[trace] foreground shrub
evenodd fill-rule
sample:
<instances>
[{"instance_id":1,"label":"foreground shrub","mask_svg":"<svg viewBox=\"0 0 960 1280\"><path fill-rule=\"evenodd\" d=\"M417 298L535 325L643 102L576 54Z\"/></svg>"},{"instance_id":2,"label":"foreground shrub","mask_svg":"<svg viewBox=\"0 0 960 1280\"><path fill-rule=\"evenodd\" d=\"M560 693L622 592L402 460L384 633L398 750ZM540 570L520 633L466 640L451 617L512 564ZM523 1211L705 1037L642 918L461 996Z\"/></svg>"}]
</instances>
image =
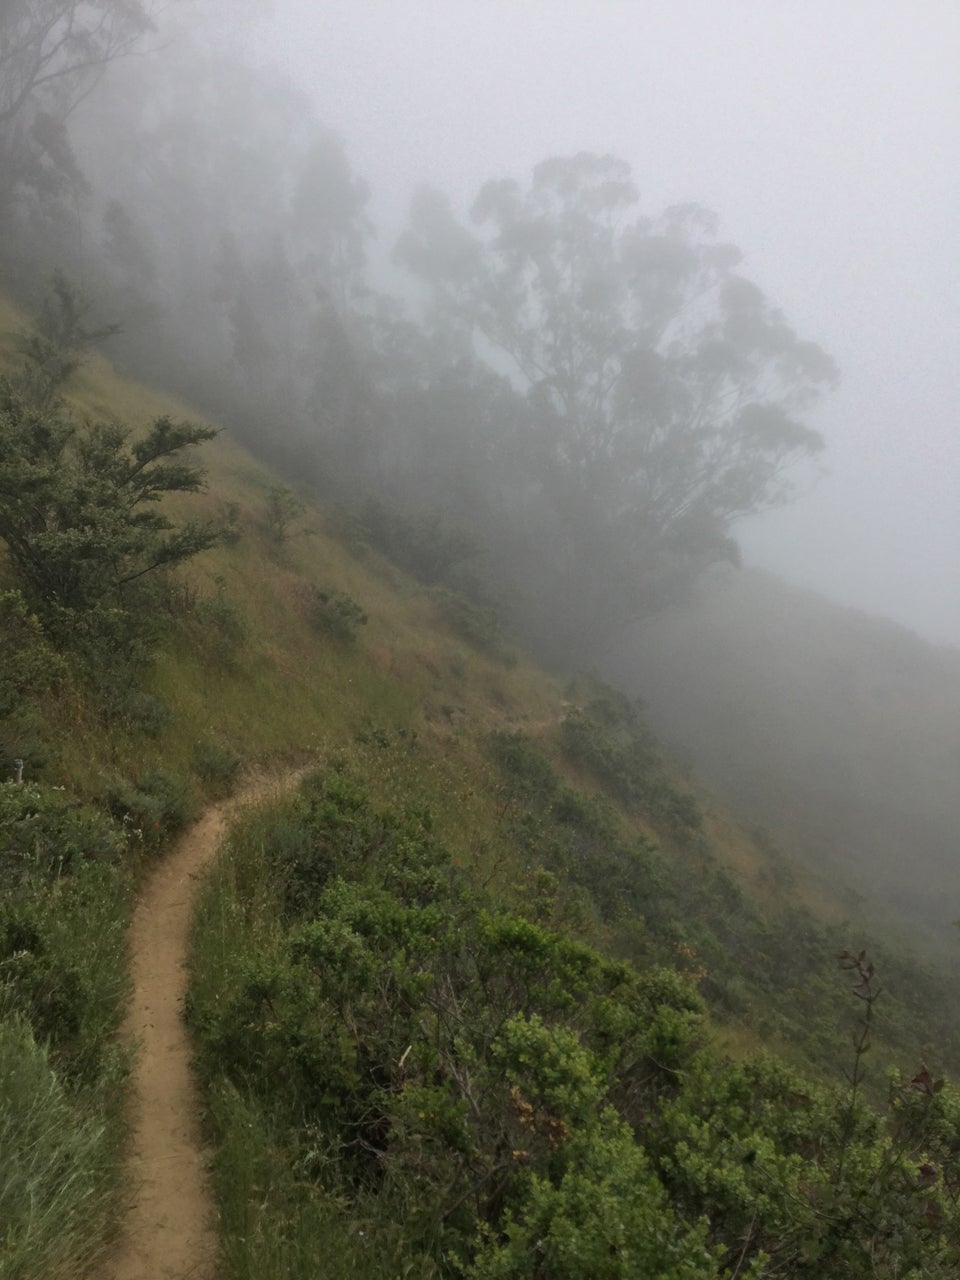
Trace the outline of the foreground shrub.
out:
<instances>
[{"instance_id":1,"label":"foreground shrub","mask_svg":"<svg viewBox=\"0 0 960 1280\"><path fill-rule=\"evenodd\" d=\"M227 1246L236 1277L311 1275L301 1244L326 1226L343 1258L371 1259L372 1274L500 1280L593 1279L750 1280L949 1280L960 1262L960 1097L924 1070L894 1084L886 1106L870 1106L861 1087L864 1036L847 1086L824 1088L772 1057L724 1058L711 1047L703 1002L683 972L653 965L641 973L495 901L467 881L421 811L379 810L357 780L338 773L306 779L298 797L245 821L202 904L188 1009L221 1135L223 1217L238 1234ZM550 780L521 741L509 737L498 744L529 798L558 809L557 825L617 835L607 816ZM862 953L852 958L858 976L869 972Z\"/></svg>"}]
</instances>

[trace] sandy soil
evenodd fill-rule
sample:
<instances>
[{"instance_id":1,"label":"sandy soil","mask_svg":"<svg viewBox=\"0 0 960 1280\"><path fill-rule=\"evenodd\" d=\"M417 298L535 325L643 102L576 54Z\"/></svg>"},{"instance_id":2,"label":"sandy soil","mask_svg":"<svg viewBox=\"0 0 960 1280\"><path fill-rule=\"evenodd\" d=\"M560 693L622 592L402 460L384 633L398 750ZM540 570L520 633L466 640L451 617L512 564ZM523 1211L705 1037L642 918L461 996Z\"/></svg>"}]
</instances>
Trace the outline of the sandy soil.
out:
<instances>
[{"instance_id":1,"label":"sandy soil","mask_svg":"<svg viewBox=\"0 0 960 1280\"><path fill-rule=\"evenodd\" d=\"M203 873L216 855L230 812L239 805L258 800L282 789L274 779L251 786L227 803L212 808L186 832L146 879L128 934L133 994L122 1034L139 1047L132 1083L130 1110L130 1146L127 1163L132 1204L114 1250L98 1275L108 1280L211 1280L217 1275L218 1241L216 1214L201 1131L199 1098L191 1067L192 1050L181 1014L187 981L186 964L188 940L195 896ZM283 790L297 779L284 779Z\"/></svg>"}]
</instances>

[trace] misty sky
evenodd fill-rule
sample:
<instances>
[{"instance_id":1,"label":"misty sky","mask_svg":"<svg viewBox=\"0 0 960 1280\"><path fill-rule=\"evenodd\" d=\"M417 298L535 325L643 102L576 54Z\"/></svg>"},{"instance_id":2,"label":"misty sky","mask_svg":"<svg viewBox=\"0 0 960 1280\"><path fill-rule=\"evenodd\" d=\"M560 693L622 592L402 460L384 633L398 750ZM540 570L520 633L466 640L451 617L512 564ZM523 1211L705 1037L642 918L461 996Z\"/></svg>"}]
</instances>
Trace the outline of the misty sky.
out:
<instances>
[{"instance_id":1,"label":"misty sky","mask_svg":"<svg viewBox=\"0 0 960 1280\"><path fill-rule=\"evenodd\" d=\"M373 212L387 253L418 181L443 188L464 215L478 187L488 176L523 176L544 157L583 149L615 153L631 162L647 213L676 201L699 200L721 214L723 235L745 251L744 270L767 291L803 335L822 344L843 368L843 386L814 421L827 437L826 476L792 508L739 528L747 559L847 603L902 620L934 639L960 643L960 5L954 0L670 0L327 0L275 0L255 27L262 48L315 97L322 118L339 132L353 164L374 188Z\"/></svg>"}]
</instances>

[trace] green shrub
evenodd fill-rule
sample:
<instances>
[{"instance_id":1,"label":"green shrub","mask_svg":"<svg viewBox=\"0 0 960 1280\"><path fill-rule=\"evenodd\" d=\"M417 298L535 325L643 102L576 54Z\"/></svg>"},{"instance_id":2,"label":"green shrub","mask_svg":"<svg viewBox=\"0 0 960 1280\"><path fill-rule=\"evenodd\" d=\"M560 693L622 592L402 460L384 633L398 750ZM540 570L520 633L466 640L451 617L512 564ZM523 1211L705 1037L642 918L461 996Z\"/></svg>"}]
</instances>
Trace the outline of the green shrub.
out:
<instances>
[{"instance_id":1,"label":"green shrub","mask_svg":"<svg viewBox=\"0 0 960 1280\"><path fill-rule=\"evenodd\" d=\"M202 905L203 949L218 948L217 981L193 982L188 1006L205 1072L215 1088L255 1109L243 1138L230 1123L231 1166L250 1160L250 1132L269 1130L269 1145L314 1182L317 1202L333 1197L356 1217L375 1208L371 1239L380 1240L387 1228L400 1234L385 1274L456 1275L470 1261L481 1222L501 1238L508 1204L519 1214L530 1201L531 1175L550 1178L572 1168L572 1133L612 1133L604 1116L617 1069L632 1100L656 1077L662 1091L678 1076L699 1025L690 1011L653 1011L629 967L608 962L591 949L496 907L464 884L448 853L432 840L424 816L378 810L358 782L337 774L308 781L296 803L243 830L243 850L234 846L212 891L221 901ZM231 867L247 860L267 836L265 877L283 888L283 916L239 925L246 908L230 896L241 882ZM290 1252L297 1237L281 1198L255 1232ZM245 1208L226 1206L224 1216L251 1226L249 1197ZM277 1183L264 1167L261 1144L257 1177ZM244 875L263 911L271 906ZM662 1239L672 1241L676 1229L665 1219Z\"/></svg>"},{"instance_id":2,"label":"green shrub","mask_svg":"<svg viewBox=\"0 0 960 1280\"><path fill-rule=\"evenodd\" d=\"M152 739L158 738L175 720L174 713L164 701L157 697L138 689L132 689L124 700L118 717L129 731L141 734Z\"/></svg>"},{"instance_id":3,"label":"green shrub","mask_svg":"<svg viewBox=\"0 0 960 1280\"><path fill-rule=\"evenodd\" d=\"M320 634L340 642L351 643L356 639L357 628L367 624L368 617L359 604L345 592L316 587L312 587L307 596L305 604L306 617L313 629Z\"/></svg>"},{"instance_id":4,"label":"green shrub","mask_svg":"<svg viewBox=\"0 0 960 1280\"><path fill-rule=\"evenodd\" d=\"M622 803L662 823L677 835L688 835L702 828L702 815L693 796L676 788L667 776L654 735L642 718L639 705L612 688L598 684L584 705L570 710L562 722L561 735L564 751L570 760L590 770Z\"/></svg>"},{"instance_id":5,"label":"green shrub","mask_svg":"<svg viewBox=\"0 0 960 1280\"><path fill-rule=\"evenodd\" d=\"M193 812L187 785L173 775L154 769L143 774L134 785L123 785L112 788L107 794L107 802L111 813L125 824L147 848L158 848L181 829L191 817Z\"/></svg>"},{"instance_id":6,"label":"green shrub","mask_svg":"<svg viewBox=\"0 0 960 1280\"><path fill-rule=\"evenodd\" d=\"M188 559L217 542L214 527L190 521L176 527L158 505L167 493L196 492L204 487L204 471L186 461L186 451L215 436L214 430L160 418L137 440L115 423L93 423L79 429L51 406L25 404L6 380L0 377L0 533L20 589L64 648L73 649L77 622L85 620L80 637L96 636L100 622L109 623L115 641L121 634L110 615L123 613L133 636L139 636L146 618L135 610L140 582Z\"/></svg>"},{"instance_id":7,"label":"green shrub","mask_svg":"<svg viewBox=\"0 0 960 1280\"><path fill-rule=\"evenodd\" d=\"M204 739L195 744L193 755L193 768L198 777L211 786L223 793L229 793L235 783L241 762L240 756L229 744L217 743Z\"/></svg>"},{"instance_id":8,"label":"green shrub","mask_svg":"<svg viewBox=\"0 0 960 1280\"><path fill-rule=\"evenodd\" d=\"M114 1055L110 1047L126 990L124 940L129 884L122 857L128 843L125 835L98 812L70 801L62 790L28 784L0 786L0 840L3 892L0 896L0 1016L17 1016L48 1049L51 1063L71 1088L91 1088L101 1081Z\"/></svg>"},{"instance_id":9,"label":"green shrub","mask_svg":"<svg viewBox=\"0 0 960 1280\"><path fill-rule=\"evenodd\" d=\"M123 834L102 814L88 806L72 801L64 789L29 783L0 782L0 885L8 890L21 883L55 880L76 870L85 859L111 863L120 856L126 844Z\"/></svg>"},{"instance_id":10,"label":"green shrub","mask_svg":"<svg viewBox=\"0 0 960 1280\"><path fill-rule=\"evenodd\" d=\"M557 793L560 784L555 771L540 751L532 747L525 735L519 732L496 732L489 738L490 748L513 798L528 803L549 803Z\"/></svg>"},{"instance_id":11,"label":"green shrub","mask_svg":"<svg viewBox=\"0 0 960 1280\"><path fill-rule=\"evenodd\" d=\"M32 698L63 674L64 666L62 660L54 651L46 640L40 622L30 610L20 591L0 590L0 648L4 658L0 666L0 722L22 708L27 700Z\"/></svg>"},{"instance_id":12,"label":"green shrub","mask_svg":"<svg viewBox=\"0 0 960 1280\"><path fill-rule=\"evenodd\" d=\"M530 864L519 915L470 882L432 835L427 814L379 808L344 768L307 778L297 797L244 819L202 900L188 1009L219 1135L218 1178L231 1265L237 1277L311 1274L308 1253L326 1228L337 1264L373 1274L496 1280L653 1276L679 1280L790 1279L953 1280L960 1257L960 1097L925 1069L892 1083L886 1106L870 1107L860 1082L862 1043L847 1088L827 1089L771 1056L724 1058L711 1046L705 1003L697 991L699 956L742 980L757 1032L816 1038L849 998L831 1003L825 983L804 994L803 965L823 966L825 937L796 912L769 929L732 882L716 867L644 863L649 850L630 844L610 803L566 789L532 747L517 735L498 735L492 743L516 802L509 834ZM643 973L528 917L546 877L553 892L579 875L606 912L647 899ZM824 1007L799 1006L807 993ZM659 952L673 964L650 964Z\"/></svg>"},{"instance_id":13,"label":"green shrub","mask_svg":"<svg viewBox=\"0 0 960 1280\"><path fill-rule=\"evenodd\" d=\"M434 508L409 514L372 500L364 507L363 522L369 542L394 562L428 585L446 584L454 586L453 574L457 567L479 555L480 547L473 535L452 523L445 512Z\"/></svg>"},{"instance_id":14,"label":"green shrub","mask_svg":"<svg viewBox=\"0 0 960 1280\"><path fill-rule=\"evenodd\" d=\"M471 599L463 593L445 588L436 588L432 594L442 617L454 631L476 649L511 666L516 664L516 655L504 645L501 616L495 607Z\"/></svg>"},{"instance_id":15,"label":"green shrub","mask_svg":"<svg viewBox=\"0 0 960 1280\"><path fill-rule=\"evenodd\" d=\"M248 629L244 618L237 604L226 597L221 588L216 595L202 599L196 607L195 618L202 630L208 651L217 663L228 670L236 666L240 653L247 641Z\"/></svg>"},{"instance_id":16,"label":"green shrub","mask_svg":"<svg viewBox=\"0 0 960 1280\"><path fill-rule=\"evenodd\" d=\"M306 513L306 504L302 498L284 484L273 484L266 490L265 526L269 537L275 545L280 546L291 538L291 526Z\"/></svg>"}]
</instances>

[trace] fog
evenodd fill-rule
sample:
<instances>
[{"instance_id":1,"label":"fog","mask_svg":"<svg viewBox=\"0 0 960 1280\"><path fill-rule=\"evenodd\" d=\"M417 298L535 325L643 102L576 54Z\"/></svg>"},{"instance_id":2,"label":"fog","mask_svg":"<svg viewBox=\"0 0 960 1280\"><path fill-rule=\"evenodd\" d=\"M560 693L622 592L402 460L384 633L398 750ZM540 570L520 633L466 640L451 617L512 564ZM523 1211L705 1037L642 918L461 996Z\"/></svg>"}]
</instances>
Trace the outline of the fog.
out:
<instances>
[{"instance_id":1,"label":"fog","mask_svg":"<svg viewBox=\"0 0 960 1280\"><path fill-rule=\"evenodd\" d=\"M614 155L631 167L643 217L693 202L718 213L721 238L742 250L742 275L759 285L801 338L821 345L841 369L840 387L806 406L803 421L826 438L816 466L794 472L795 500L774 510L724 517L750 564L843 603L895 619L936 642L960 643L960 434L957 430L960 261L954 229L960 204L960 14L951 0L717 4L714 0L636 3L617 0L345 0L318 6L307 0L189 0L124 4L96 0L122 38L134 27L134 57L113 58L104 84L96 76L62 81L79 109L68 111L55 81L7 136L7 200L22 205L1 256L24 265L6 280L23 298L40 273L58 264L94 285L131 337L120 353L142 374L169 377L224 413L207 374L228 355L230 325L285 350L318 322L307 278L326 254L325 290L346 289L345 258L332 268L333 241L347 235L355 299L361 273L371 289L414 298L415 286L392 252L422 183L438 191L465 227L477 193L490 178L527 179L536 164L552 156ZM314 149L314 182L342 182L343 209L326 205L327 241L321 245L309 213L304 158L326 128L336 137ZM148 319L159 304L182 313L176 325L184 350L151 359ZM288 383L300 369L299 409L289 394L288 417L306 423L304 363L289 356ZM246 296L224 299L224 281L239 268L248 276ZM287 268L302 282L298 306L280 305ZM207 359L202 372L184 337L192 323ZM159 24L147 39L136 21L144 10ZM252 288L272 279L274 310ZM175 346L177 335L157 333L154 348ZM209 308L211 289L222 294L219 318Z\"/></svg>"},{"instance_id":2,"label":"fog","mask_svg":"<svg viewBox=\"0 0 960 1280\"><path fill-rule=\"evenodd\" d=\"M772 296L802 333L823 345L841 367L842 385L820 408L815 423L827 438L822 474L793 505L738 527L746 560L843 602L899 620L934 640L960 644L960 436L957 419L960 396L960 254L955 233L960 201L960 13L951 2L818 3L578 2L354 1L317 6L306 0L277 0L246 36L262 59L276 60L312 95L322 119L338 131L352 162L373 188L371 209L381 230L374 260L384 264L416 183L424 180L446 192L462 214L487 177L523 174L546 155L609 151L630 161L646 208L695 199L720 213L723 235L742 248L746 272Z\"/></svg>"},{"instance_id":3,"label":"fog","mask_svg":"<svg viewBox=\"0 0 960 1280\"><path fill-rule=\"evenodd\" d=\"M353 549L380 549L432 591L467 641L503 661L504 632L557 671L594 670L644 699L653 725L688 750L703 775L753 815L780 826L791 851L832 869L839 850L859 892L876 892L943 926L958 913L956 765L960 757L960 502L957 213L960 206L960 20L953 4L844 4L537 2L174 3L85 0L55 11L89 24L84 43L62 43L39 1L0 13L0 289L34 312L35 373L48 405L99 334L119 368L175 394L226 427L305 497L320 499ZM902 852L908 844L929 872L921 884Z\"/></svg>"}]
</instances>

